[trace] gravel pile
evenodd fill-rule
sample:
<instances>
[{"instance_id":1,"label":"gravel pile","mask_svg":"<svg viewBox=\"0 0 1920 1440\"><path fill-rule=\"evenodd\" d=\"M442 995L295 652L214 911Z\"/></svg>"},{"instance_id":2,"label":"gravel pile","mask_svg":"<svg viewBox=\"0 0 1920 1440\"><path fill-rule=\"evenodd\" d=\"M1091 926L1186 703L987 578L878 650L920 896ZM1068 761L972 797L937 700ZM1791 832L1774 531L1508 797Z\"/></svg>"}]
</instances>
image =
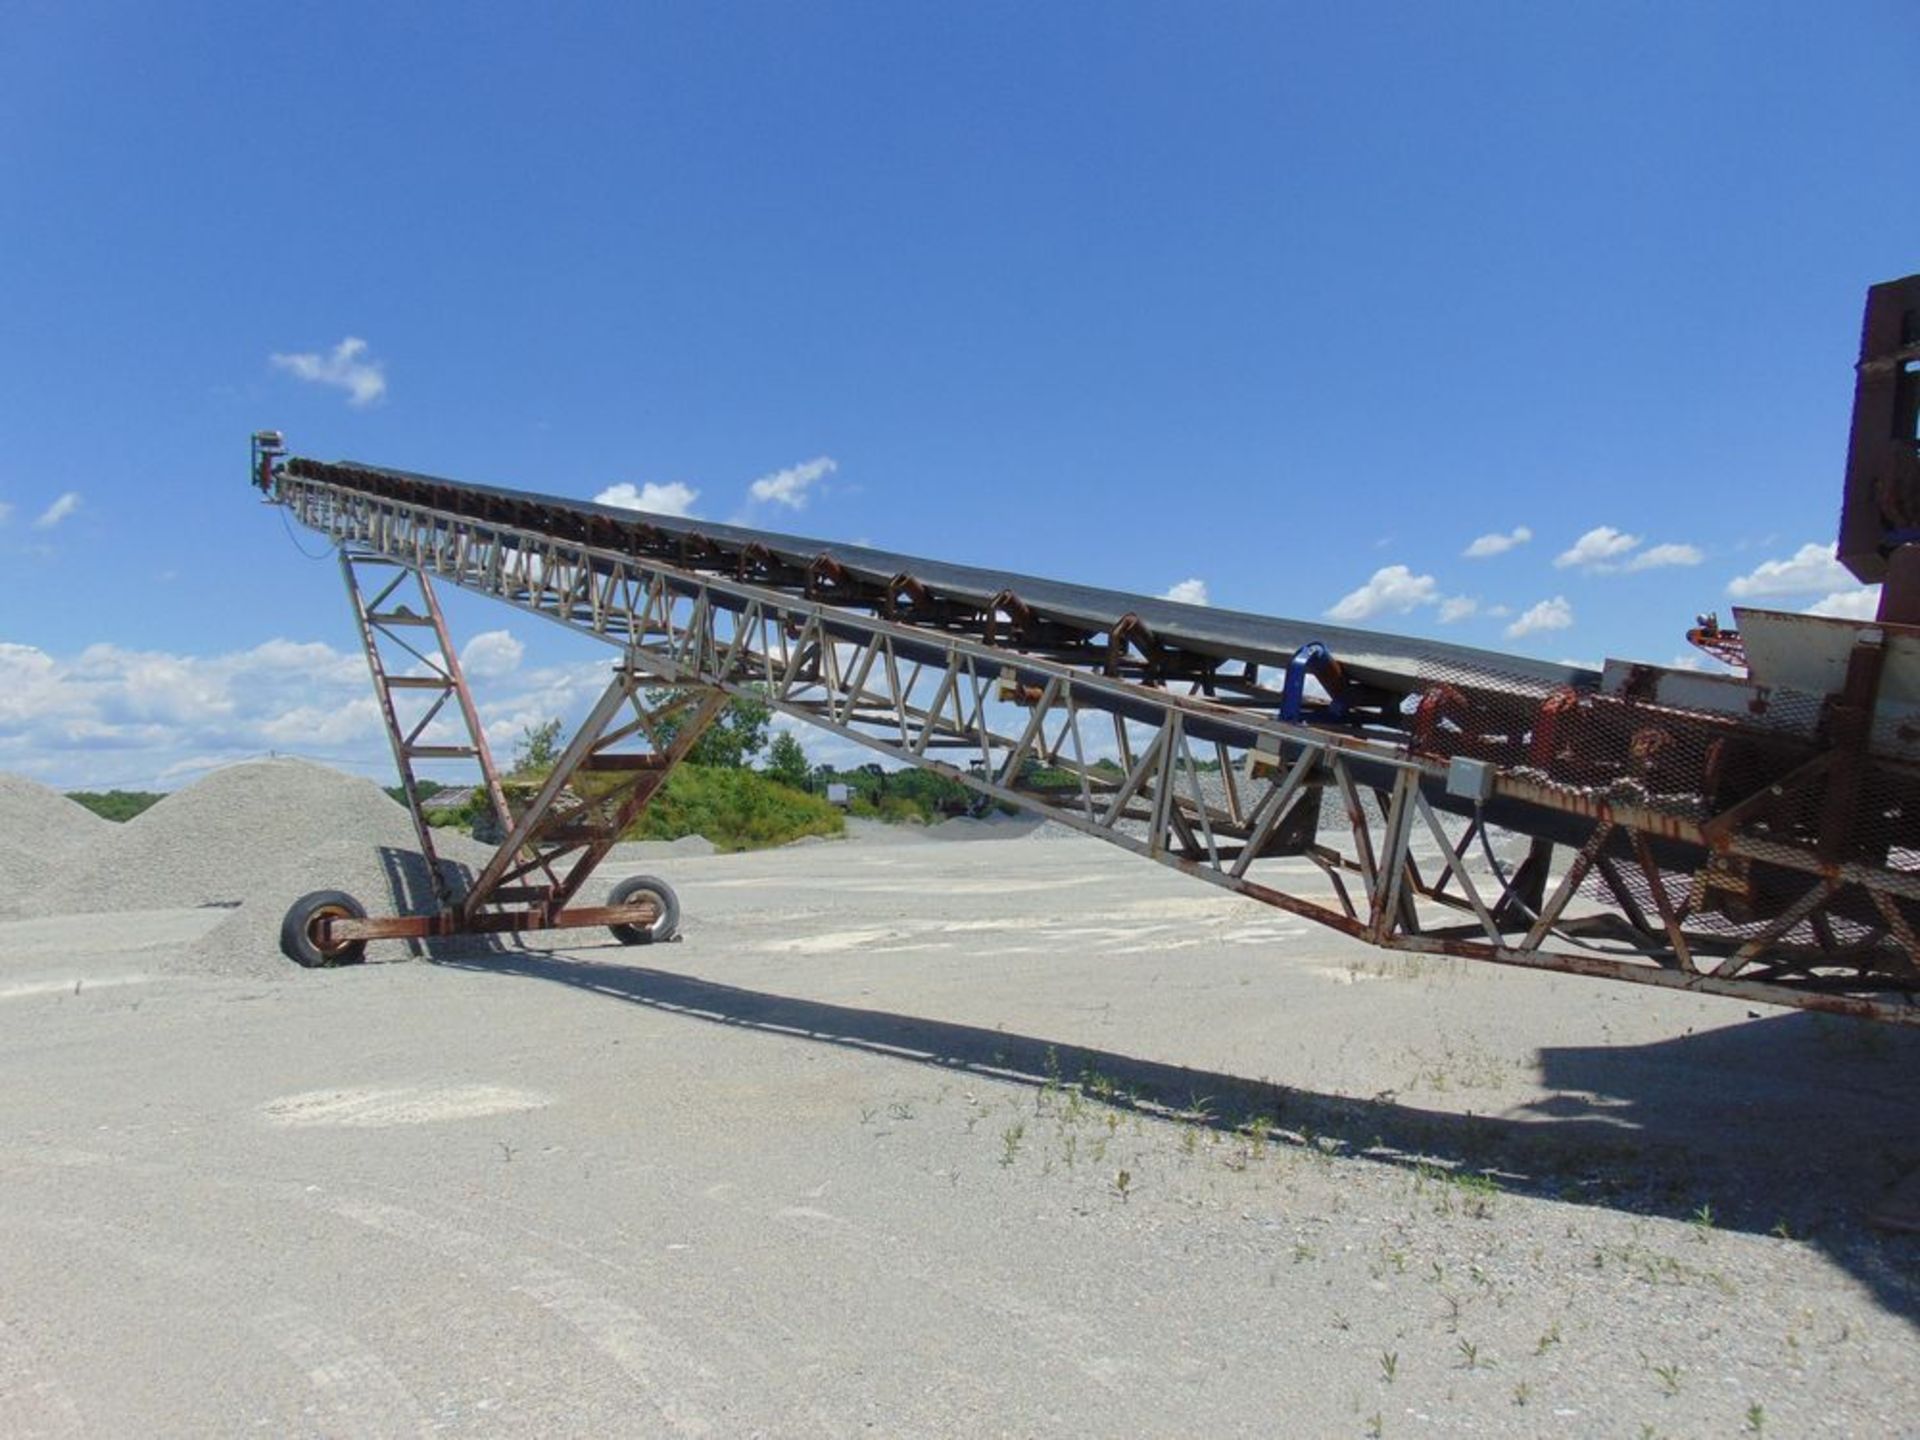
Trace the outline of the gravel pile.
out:
<instances>
[{"instance_id":1,"label":"gravel pile","mask_svg":"<svg viewBox=\"0 0 1920 1440\"><path fill-rule=\"evenodd\" d=\"M42 913L81 913L239 904L251 900L293 863L328 841L349 840L368 846L414 847L413 830L406 811L371 782L299 760L277 760L231 766L171 795L128 823L107 827L89 847L85 862L42 888L34 905Z\"/></svg>"},{"instance_id":2,"label":"gravel pile","mask_svg":"<svg viewBox=\"0 0 1920 1440\"><path fill-rule=\"evenodd\" d=\"M286 912L299 897L318 890L341 890L353 896L372 914L416 913L436 908L426 864L416 848L405 812L394 806L406 835L378 840L346 836L329 840L287 860L273 874L258 879L231 915L182 954L178 968L197 974L290 978L299 972L279 949L280 928ZM400 960L420 955L447 958L486 953L499 947L491 938L469 937L454 941L376 941L367 945L368 962ZM492 852L456 832L435 832L442 863L454 870L456 893Z\"/></svg>"},{"instance_id":3,"label":"gravel pile","mask_svg":"<svg viewBox=\"0 0 1920 1440\"><path fill-rule=\"evenodd\" d=\"M36 897L92 845L97 844L114 828L112 824L51 788L20 776L0 773L0 873L5 879L4 893L0 893L0 916L24 912L32 908Z\"/></svg>"},{"instance_id":4,"label":"gravel pile","mask_svg":"<svg viewBox=\"0 0 1920 1440\"><path fill-rule=\"evenodd\" d=\"M1014 815L994 812L984 817L954 817L928 828L925 833L929 839L955 841L998 840L1027 840L1049 842L1076 841L1098 844L1070 826L1026 812Z\"/></svg>"},{"instance_id":5,"label":"gravel pile","mask_svg":"<svg viewBox=\"0 0 1920 1440\"><path fill-rule=\"evenodd\" d=\"M1023 838L1034 834L1045 822L1038 817L1024 814L1011 816L996 813L986 818L963 816L950 818L928 828L926 833L930 839L949 841L966 841Z\"/></svg>"},{"instance_id":6,"label":"gravel pile","mask_svg":"<svg viewBox=\"0 0 1920 1440\"><path fill-rule=\"evenodd\" d=\"M717 853L714 844L702 835L688 835L669 841L626 841L615 844L608 853L608 861L618 863L631 863L640 861L710 856Z\"/></svg>"},{"instance_id":7,"label":"gravel pile","mask_svg":"<svg viewBox=\"0 0 1920 1440\"><path fill-rule=\"evenodd\" d=\"M1028 838L1043 842L1076 841L1094 844L1100 843L1069 826L1053 820L1046 820L1034 829Z\"/></svg>"},{"instance_id":8,"label":"gravel pile","mask_svg":"<svg viewBox=\"0 0 1920 1440\"><path fill-rule=\"evenodd\" d=\"M297 972L279 949L280 924L293 901L315 890L342 890L358 899L371 914L418 913L435 909L433 891L408 812L372 782L304 761L279 760L241 764L215 772L124 824L109 823L44 786L14 776L0 776L0 866L8 887L0 902L0 915L63 915L222 906L233 913L163 968L206 974L288 977ZM376 942L367 947L369 961L423 954L452 959L519 942L472 938L446 942ZM491 856L493 850L454 831L438 831L435 844L459 891ZM710 856L715 848L701 836L670 842L619 846L613 858L630 862ZM554 932L529 941L535 947L608 938L595 933ZM612 877L591 882L583 902L599 903Z\"/></svg>"}]
</instances>

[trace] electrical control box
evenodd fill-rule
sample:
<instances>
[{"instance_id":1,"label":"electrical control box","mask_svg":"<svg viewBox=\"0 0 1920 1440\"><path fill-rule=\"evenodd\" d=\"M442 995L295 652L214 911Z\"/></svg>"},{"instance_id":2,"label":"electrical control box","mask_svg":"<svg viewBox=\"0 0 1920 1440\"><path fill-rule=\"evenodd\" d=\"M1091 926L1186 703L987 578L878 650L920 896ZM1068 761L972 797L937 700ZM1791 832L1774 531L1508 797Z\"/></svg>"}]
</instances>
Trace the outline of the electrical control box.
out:
<instances>
[{"instance_id":1,"label":"electrical control box","mask_svg":"<svg viewBox=\"0 0 1920 1440\"><path fill-rule=\"evenodd\" d=\"M1446 778L1446 790L1449 795L1482 804L1493 796L1495 781L1495 766L1490 762L1464 757L1454 757L1449 762Z\"/></svg>"}]
</instances>

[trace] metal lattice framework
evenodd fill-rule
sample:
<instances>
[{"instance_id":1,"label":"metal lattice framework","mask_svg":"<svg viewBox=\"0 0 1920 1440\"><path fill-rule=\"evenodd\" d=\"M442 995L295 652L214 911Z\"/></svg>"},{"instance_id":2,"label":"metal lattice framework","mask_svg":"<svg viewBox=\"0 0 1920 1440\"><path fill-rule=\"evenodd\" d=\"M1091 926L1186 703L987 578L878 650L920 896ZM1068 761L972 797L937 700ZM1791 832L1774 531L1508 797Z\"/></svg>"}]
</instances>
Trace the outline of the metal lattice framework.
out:
<instances>
[{"instance_id":1,"label":"metal lattice framework","mask_svg":"<svg viewBox=\"0 0 1920 1440\"><path fill-rule=\"evenodd\" d=\"M820 599L817 580L646 555L324 478L332 467L299 462L259 469L262 485L302 523L334 540L352 565L376 560L461 587L606 641L623 652L618 674L543 792L518 820L479 882L425 931L361 921L353 936L595 923L602 912L565 909L588 872L729 694L762 697L779 711L1195 877L1379 945L1918 1024L1920 875L1899 866L1832 857L1746 824L1788 793L1774 783L1720 813L1690 817L1622 796L1573 795L1538 772L1509 766L1470 804L1447 785L1448 759L1393 735L1284 722L1199 678L1125 674L1065 647L1024 644L1006 614L916 616ZM1793 898L1736 931L1702 925L1728 872L1757 867L1793 886ZM688 689L691 722L640 758L598 762L609 735L652 736L661 717L646 712L646 684ZM562 799L568 777L598 763L644 778L598 808ZM1503 868L1490 845L1494 828L1530 841L1524 859Z\"/></svg>"},{"instance_id":2,"label":"metal lattice framework","mask_svg":"<svg viewBox=\"0 0 1920 1440\"><path fill-rule=\"evenodd\" d=\"M368 918L328 912L329 951L367 940L606 925L644 929L660 919L661 901L652 890L631 903L583 908L574 902L594 870L727 702L723 690L686 687L662 696L650 693L646 672L621 665L540 787L520 805L513 804L499 774L430 578L417 566L363 548L341 547L340 566L436 906L433 915ZM494 826L504 833L488 864L467 883L440 858L418 779L421 762L470 761L477 767ZM597 777L588 794L574 787L586 776Z\"/></svg>"}]
</instances>

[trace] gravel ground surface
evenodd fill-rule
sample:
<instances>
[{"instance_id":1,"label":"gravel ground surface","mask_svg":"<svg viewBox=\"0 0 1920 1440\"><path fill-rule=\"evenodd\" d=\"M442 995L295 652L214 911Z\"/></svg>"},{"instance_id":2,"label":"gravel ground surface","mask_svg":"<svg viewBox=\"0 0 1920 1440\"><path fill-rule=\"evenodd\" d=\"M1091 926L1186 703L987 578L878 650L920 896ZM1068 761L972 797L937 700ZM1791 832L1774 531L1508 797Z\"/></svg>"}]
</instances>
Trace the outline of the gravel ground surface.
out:
<instances>
[{"instance_id":1,"label":"gravel ground surface","mask_svg":"<svg viewBox=\"0 0 1920 1440\"><path fill-rule=\"evenodd\" d=\"M1866 1229L1865 1209L1920 1153L1920 1034L1589 981L1382 954L1094 843L990 825L912 833L857 826L853 840L736 857L622 851L604 879L646 869L681 889L685 943L626 950L599 936L444 959L300 972L239 924L293 878L249 855L246 834L216 842L261 890L238 907L116 911L0 922L0 1423L6 1435L1564 1435L1580 1437L1920 1434L1920 1242ZM380 837L340 833L298 852L339 884Z\"/></svg>"}]
</instances>

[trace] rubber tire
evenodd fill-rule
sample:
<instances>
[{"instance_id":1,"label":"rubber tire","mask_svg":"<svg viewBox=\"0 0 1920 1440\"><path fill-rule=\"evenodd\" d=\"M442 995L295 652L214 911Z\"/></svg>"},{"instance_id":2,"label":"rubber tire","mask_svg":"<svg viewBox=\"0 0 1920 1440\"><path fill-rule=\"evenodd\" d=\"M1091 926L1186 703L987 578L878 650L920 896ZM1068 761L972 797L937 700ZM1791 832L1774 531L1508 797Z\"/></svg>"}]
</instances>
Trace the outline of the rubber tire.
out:
<instances>
[{"instance_id":1,"label":"rubber tire","mask_svg":"<svg viewBox=\"0 0 1920 1440\"><path fill-rule=\"evenodd\" d=\"M364 960L366 941L352 941L332 951L321 950L312 937L310 928L313 921L323 914L361 919L367 916L364 908L350 893L334 890L311 892L297 900L284 917L280 935L281 948L286 955L304 968L322 968L358 964Z\"/></svg>"},{"instance_id":2,"label":"rubber tire","mask_svg":"<svg viewBox=\"0 0 1920 1440\"><path fill-rule=\"evenodd\" d=\"M680 917L680 905L675 891L661 879L648 876L633 876L619 882L610 890L606 903L610 906L629 903L642 894L650 894L660 906L660 914L650 927L620 924L609 926L610 932L622 945L641 945L668 941L677 933Z\"/></svg>"}]
</instances>

